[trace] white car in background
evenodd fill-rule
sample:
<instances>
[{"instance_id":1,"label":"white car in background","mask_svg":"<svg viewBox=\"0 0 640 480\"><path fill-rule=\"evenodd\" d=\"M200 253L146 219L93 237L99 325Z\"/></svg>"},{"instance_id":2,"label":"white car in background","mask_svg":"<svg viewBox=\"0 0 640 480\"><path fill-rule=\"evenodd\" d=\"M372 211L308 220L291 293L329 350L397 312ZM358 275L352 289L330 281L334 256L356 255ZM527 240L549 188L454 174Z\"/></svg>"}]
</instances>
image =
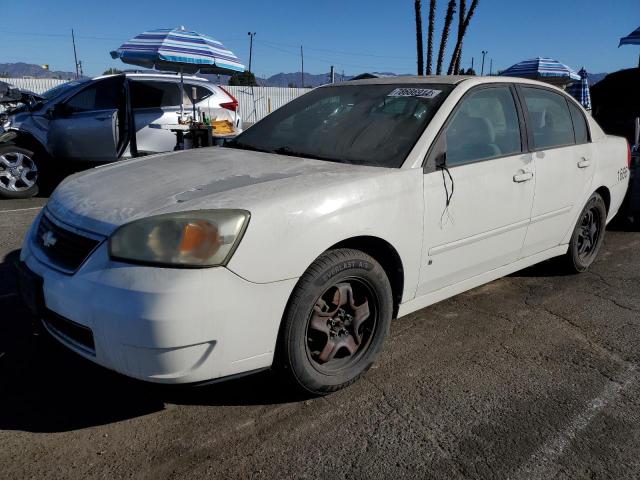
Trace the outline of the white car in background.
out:
<instances>
[{"instance_id":1,"label":"white car in background","mask_svg":"<svg viewBox=\"0 0 640 480\"><path fill-rule=\"evenodd\" d=\"M20 284L24 297L54 338L89 360L134 378L161 383L203 382L273 367L310 393L327 394L353 382L370 367L380 351L391 320L552 257L561 257L564 267L576 272L585 271L598 255L607 222L616 215L627 189L628 145L623 138L606 136L592 118L566 93L542 83L511 78L409 77L356 81L318 88L282 107L239 136L229 148L201 149L127 161L73 176L60 185L30 229L21 251Z\"/></svg>"},{"instance_id":2,"label":"white car in background","mask_svg":"<svg viewBox=\"0 0 640 480\"><path fill-rule=\"evenodd\" d=\"M182 83L179 74L127 73L65 83L51 89L38 98L10 112L3 126L5 132L0 133L0 197L13 198L27 198L36 194L44 172L55 172L66 162L112 162L122 158L133 157L174 150L177 145L176 133L162 127L177 124L180 116L193 116L194 102L197 116L201 113L214 120L227 120L237 134L242 131L238 100L223 87L196 76L185 76Z\"/></svg>"}]
</instances>

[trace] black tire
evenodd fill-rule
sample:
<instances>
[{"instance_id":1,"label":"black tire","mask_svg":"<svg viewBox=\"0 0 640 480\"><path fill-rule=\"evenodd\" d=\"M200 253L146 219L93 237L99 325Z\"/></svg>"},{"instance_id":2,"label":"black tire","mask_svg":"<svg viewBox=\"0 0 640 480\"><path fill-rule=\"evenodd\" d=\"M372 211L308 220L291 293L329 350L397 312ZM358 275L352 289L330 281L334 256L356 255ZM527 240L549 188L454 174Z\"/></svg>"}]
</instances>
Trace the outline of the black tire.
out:
<instances>
[{"instance_id":1,"label":"black tire","mask_svg":"<svg viewBox=\"0 0 640 480\"><path fill-rule=\"evenodd\" d=\"M280 331L276 356L275 367L295 386L308 393L316 395L328 394L350 385L369 369L379 354L390 326L393 310L392 290L384 270L377 261L365 253L351 249L336 249L322 254L301 277L290 298Z\"/></svg>"},{"instance_id":2,"label":"black tire","mask_svg":"<svg viewBox=\"0 0 640 480\"><path fill-rule=\"evenodd\" d=\"M21 199L33 197L39 192L40 175L38 162L33 151L13 145L0 146L0 197L10 199ZM10 184L10 179L6 176L1 175L6 171L12 170L12 177L20 175L23 171L18 171L14 172L5 162L14 163L19 160L21 168L28 165L31 167L27 178L29 182L35 182L31 185L25 184L23 179L18 179L16 183L12 188Z\"/></svg>"},{"instance_id":3,"label":"black tire","mask_svg":"<svg viewBox=\"0 0 640 480\"><path fill-rule=\"evenodd\" d=\"M569 244L569 248L563 260L564 266L567 271L571 273L580 273L586 271L595 260L597 256L603 241L606 227L607 212L605 203L603 199L598 193L594 193L589 199L582 211L575 227Z\"/></svg>"}]
</instances>

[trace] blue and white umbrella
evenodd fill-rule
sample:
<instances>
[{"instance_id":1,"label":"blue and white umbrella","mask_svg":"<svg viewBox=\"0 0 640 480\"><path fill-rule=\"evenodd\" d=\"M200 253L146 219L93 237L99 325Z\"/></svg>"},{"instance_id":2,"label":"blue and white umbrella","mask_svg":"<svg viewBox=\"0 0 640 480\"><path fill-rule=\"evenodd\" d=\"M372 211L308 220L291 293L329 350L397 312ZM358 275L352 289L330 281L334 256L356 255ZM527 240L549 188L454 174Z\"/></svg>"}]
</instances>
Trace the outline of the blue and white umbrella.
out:
<instances>
[{"instance_id":1,"label":"blue and white umbrella","mask_svg":"<svg viewBox=\"0 0 640 480\"><path fill-rule=\"evenodd\" d=\"M585 109L590 110L592 108L590 91L588 79L588 74L584 68L582 68L579 73L581 80L578 82L576 82L569 87L568 91Z\"/></svg>"},{"instance_id":2,"label":"blue and white umbrella","mask_svg":"<svg viewBox=\"0 0 640 480\"><path fill-rule=\"evenodd\" d=\"M147 31L136 36L111 53L112 58L118 58L126 63L148 68L154 68L159 70L180 71L187 73L194 73L200 71L208 73L220 73L243 72L246 68L233 53L220 42L209 36L186 30L181 27L173 29L159 29Z\"/></svg>"},{"instance_id":3,"label":"blue and white umbrella","mask_svg":"<svg viewBox=\"0 0 640 480\"><path fill-rule=\"evenodd\" d=\"M154 68L158 70L180 72L182 89L184 90L183 73L194 73L198 72L220 74L229 74L235 72L242 72L246 69L236 56L220 42L209 36L186 30L181 27L173 29L158 29L145 32L138 35L110 53L113 59L118 58L126 63L147 68ZM181 115L183 112L183 106L181 101Z\"/></svg>"},{"instance_id":4,"label":"blue and white umbrella","mask_svg":"<svg viewBox=\"0 0 640 480\"><path fill-rule=\"evenodd\" d=\"M580 75L571 68L551 58L537 57L538 58L523 61L512 66L500 74L504 76L527 78L544 81L555 84L565 84L580 80Z\"/></svg>"},{"instance_id":5,"label":"blue and white umbrella","mask_svg":"<svg viewBox=\"0 0 640 480\"><path fill-rule=\"evenodd\" d=\"M619 47L623 45L640 45L640 28L636 29L632 33L627 36L620 39ZM638 65L640 69L640 56L639 58L639 63Z\"/></svg>"}]
</instances>

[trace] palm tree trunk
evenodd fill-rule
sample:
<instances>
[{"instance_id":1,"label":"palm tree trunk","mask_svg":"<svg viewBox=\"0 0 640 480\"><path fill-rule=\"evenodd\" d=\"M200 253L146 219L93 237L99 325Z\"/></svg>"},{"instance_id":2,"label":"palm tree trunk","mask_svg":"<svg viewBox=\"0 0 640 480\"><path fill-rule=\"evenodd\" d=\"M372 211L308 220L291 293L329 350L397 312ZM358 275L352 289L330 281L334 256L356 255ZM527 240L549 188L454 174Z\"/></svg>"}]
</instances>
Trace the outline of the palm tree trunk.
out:
<instances>
[{"instance_id":1,"label":"palm tree trunk","mask_svg":"<svg viewBox=\"0 0 640 480\"><path fill-rule=\"evenodd\" d=\"M460 0L459 7L459 15L457 37L456 45L449 68L448 75L458 74L459 57L456 53L458 49L458 45L462 45L463 33L463 27L466 15L466 0Z\"/></svg>"},{"instance_id":2,"label":"palm tree trunk","mask_svg":"<svg viewBox=\"0 0 640 480\"><path fill-rule=\"evenodd\" d=\"M422 14L421 13L421 0L415 0L415 11L416 33L417 59L417 75L424 75L424 62L423 39Z\"/></svg>"},{"instance_id":3,"label":"palm tree trunk","mask_svg":"<svg viewBox=\"0 0 640 480\"><path fill-rule=\"evenodd\" d=\"M471 20L474 14L478 4L478 0L472 0L468 13L466 15L462 24L462 28L459 32L458 37L458 41L453 53L451 62L454 66L454 71L459 72L462 54L463 41Z\"/></svg>"},{"instance_id":4,"label":"palm tree trunk","mask_svg":"<svg viewBox=\"0 0 640 480\"><path fill-rule=\"evenodd\" d=\"M438 58L436 75L440 75L442 72L442 66L445 52L450 30L453 17L455 13L456 4L456 0L450 0L447 9L441 40Z\"/></svg>"},{"instance_id":5,"label":"palm tree trunk","mask_svg":"<svg viewBox=\"0 0 640 480\"><path fill-rule=\"evenodd\" d=\"M429 21L428 31L427 50L427 56L426 75L432 75L433 57L433 41L435 26L435 20L436 8L437 0L430 0Z\"/></svg>"}]
</instances>

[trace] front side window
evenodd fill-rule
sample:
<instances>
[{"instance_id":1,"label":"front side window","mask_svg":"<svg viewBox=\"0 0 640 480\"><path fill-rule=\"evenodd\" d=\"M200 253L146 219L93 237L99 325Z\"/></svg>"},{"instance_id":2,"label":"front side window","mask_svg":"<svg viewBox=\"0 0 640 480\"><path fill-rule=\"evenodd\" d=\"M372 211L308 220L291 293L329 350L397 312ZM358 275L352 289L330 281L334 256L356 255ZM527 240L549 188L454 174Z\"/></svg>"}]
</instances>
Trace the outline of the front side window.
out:
<instances>
[{"instance_id":1,"label":"front side window","mask_svg":"<svg viewBox=\"0 0 640 480\"><path fill-rule=\"evenodd\" d=\"M567 101L561 94L538 88L522 87L522 89L528 112L528 124L533 134L533 145L536 150L572 145L575 143L573 124Z\"/></svg>"},{"instance_id":2,"label":"front side window","mask_svg":"<svg viewBox=\"0 0 640 480\"><path fill-rule=\"evenodd\" d=\"M397 168L401 166L434 115L454 86L443 84L372 84L363 85L334 86L317 88L280 108L241 134L229 146L233 147L354 164Z\"/></svg>"},{"instance_id":3,"label":"front side window","mask_svg":"<svg viewBox=\"0 0 640 480\"><path fill-rule=\"evenodd\" d=\"M107 110L118 109L121 104L123 89L123 83L121 79L115 78L100 81L82 90L67 101L66 104L70 111L77 112Z\"/></svg>"},{"instance_id":4,"label":"front side window","mask_svg":"<svg viewBox=\"0 0 640 480\"><path fill-rule=\"evenodd\" d=\"M148 108L153 108L172 107L180 105L180 98L179 85L173 82L151 81L131 80L130 84L131 104L133 109Z\"/></svg>"},{"instance_id":5,"label":"front side window","mask_svg":"<svg viewBox=\"0 0 640 480\"><path fill-rule=\"evenodd\" d=\"M517 111L510 88L505 86L480 89L465 96L459 105L446 129L446 159L447 165L453 166L461 164L519 153L522 151L520 126Z\"/></svg>"}]
</instances>

